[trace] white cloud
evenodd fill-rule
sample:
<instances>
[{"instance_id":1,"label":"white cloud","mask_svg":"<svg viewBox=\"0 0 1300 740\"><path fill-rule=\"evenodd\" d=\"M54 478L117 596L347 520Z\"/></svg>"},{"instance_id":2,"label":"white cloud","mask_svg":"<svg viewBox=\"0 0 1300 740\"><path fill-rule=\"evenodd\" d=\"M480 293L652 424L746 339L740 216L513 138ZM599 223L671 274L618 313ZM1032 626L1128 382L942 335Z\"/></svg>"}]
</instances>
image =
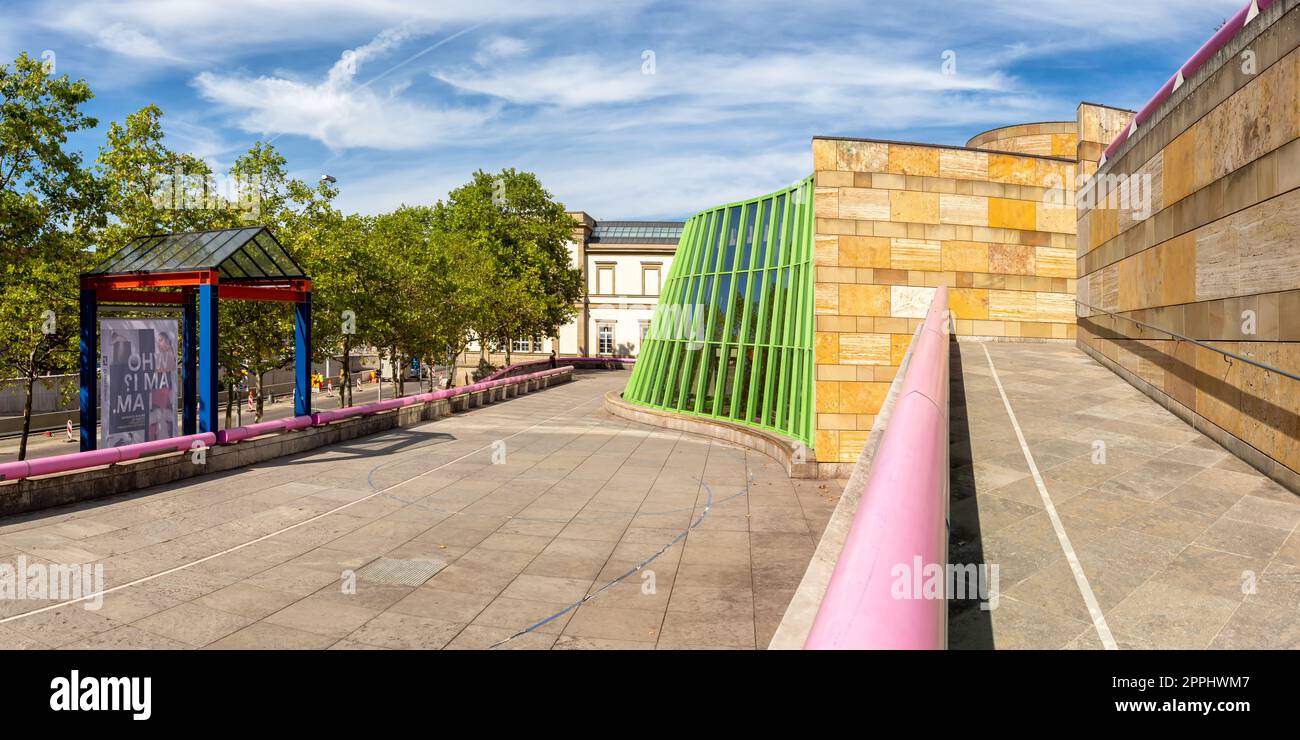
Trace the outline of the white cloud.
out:
<instances>
[{"instance_id":1,"label":"white cloud","mask_svg":"<svg viewBox=\"0 0 1300 740\"><path fill-rule=\"evenodd\" d=\"M427 106L398 96L407 88L400 83L384 96L368 84L354 83L361 66L390 52L412 35L408 29L385 29L368 44L344 52L320 84L280 76L242 77L203 72L196 76L193 83L203 97L236 113L235 125L244 131L261 134L296 134L310 137L335 150L357 147L391 150L417 149L469 132L484 123L492 114L492 108L475 109Z\"/></svg>"},{"instance_id":2,"label":"white cloud","mask_svg":"<svg viewBox=\"0 0 1300 740\"><path fill-rule=\"evenodd\" d=\"M892 56L810 49L745 56L666 51L656 54L655 74L643 74L640 52L622 58L602 57L591 54L559 56L539 61L527 60L485 71L461 67L434 70L434 77L463 91L497 97L516 104L542 104L569 107L649 101L670 96L709 102L716 106L793 104L832 108L865 94L905 91L928 93L947 91L1006 91L1015 82L999 72L943 75L938 59L906 63Z\"/></svg>"},{"instance_id":3,"label":"white cloud","mask_svg":"<svg viewBox=\"0 0 1300 740\"><path fill-rule=\"evenodd\" d=\"M109 51L127 56L152 59L177 60L159 41L133 28L118 22L105 28L99 32L96 45Z\"/></svg>"},{"instance_id":4,"label":"white cloud","mask_svg":"<svg viewBox=\"0 0 1300 740\"><path fill-rule=\"evenodd\" d=\"M500 59L506 59L521 56L530 50L529 45L523 40L509 36L498 35L486 40L479 45L479 50L474 56L474 61L480 65L486 65Z\"/></svg>"},{"instance_id":5,"label":"white cloud","mask_svg":"<svg viewBox=\"0 0 1300 740\"><path fill-rule=\"evenodd\" d=\"M312 44L336 44L389 27L405 25L427 32L449 32L483 23L511 23L553 18L575 18L610 9L600 0L548 0L524 3L517 0L439 0L436 4L406 0L314 0L310 2L286 2L282 0L167 0L163 2L143 2L139 0L76 0L24 14L24 24L51 29L97 44L104 29L120 27L116 41L103 44L102 48L129 56L141 56L140 51L147 50L150 57L187 60L191 63L204 63L233 58L249 50L265 48L300 48Z\"/></svg>"}]
</instances>

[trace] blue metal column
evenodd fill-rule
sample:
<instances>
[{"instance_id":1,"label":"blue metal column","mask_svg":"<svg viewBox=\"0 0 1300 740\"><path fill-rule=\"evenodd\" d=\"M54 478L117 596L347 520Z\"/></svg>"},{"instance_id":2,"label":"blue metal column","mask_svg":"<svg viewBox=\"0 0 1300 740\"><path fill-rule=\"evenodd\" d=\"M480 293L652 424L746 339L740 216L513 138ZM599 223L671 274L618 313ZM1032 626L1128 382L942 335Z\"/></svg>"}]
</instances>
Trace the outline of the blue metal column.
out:
<instances>
[{"instance_id":1,"label":"blue metal column","mask_svg":"<svg viewBox=\"0 0 1300 740\"><path fill-rule=\"evenodd\" d=\"M295 304L295 416L302 416L311 414L311 362L312 358L311 339L311 293L307 292L304 297L303 301Z\"/></svg>"},{"instance_id":2,"label":"blue metal column","mask_svg":"<svg viewBox=\"0 0 1300 740\"><path fill-rule=\"evenodd\" d=\"M98 410L98 379L97 375L98 353L97 300L95 289L81 288L80 293L80 322L79 401L80 451L88 451L96 449L97 435L96 423Z\"/></svg>"},{"instance_id":3,"label":"blue metal column","mask_svg":"<svg viewBox=\"0 0 1300 740\"><path fill-rule=\"evenodd\" d=\"M183 338L182 383L182 435L192 435L196 433L197 423L197 390L198 386L197 369L197 348L198 336L197 301L194 292L189 292L183 308L182 331Z\"/></svg>"},{"instance_id":4,"label":"blue metal column","mask_svg":"<svg viewBox=\"0 0 1300 740\"><path fill-rule=\"evenodd\" d=\"M218 299L218 286L214 284L199 285L198 404L198 433L216 432L219 428L218 405L219 382L218 375L218 328L219 322Z\"/></svg>"}]
</instances>

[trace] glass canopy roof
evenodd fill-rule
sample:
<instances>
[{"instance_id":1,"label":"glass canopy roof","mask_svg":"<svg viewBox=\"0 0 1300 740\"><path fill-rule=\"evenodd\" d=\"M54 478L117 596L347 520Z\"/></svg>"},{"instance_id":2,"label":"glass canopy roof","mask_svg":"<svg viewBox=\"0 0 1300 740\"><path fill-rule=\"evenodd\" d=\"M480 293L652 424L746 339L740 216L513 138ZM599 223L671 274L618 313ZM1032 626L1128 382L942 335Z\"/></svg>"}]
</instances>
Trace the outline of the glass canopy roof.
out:
<instances>
[{"instance_id":1,"label":"glass canopy roof","mask_svg":"<svg viewBox=\"0 0 1300 740\"><path fill-rule=\"evenodd\" d=\"M90 271L87 275L111 275L172 272L198 270L218 270L222 281L261 281L308 277L265 226L254 226L245 228L145 236L134 239L122 250Z\"/></svg>"}]
</instances>

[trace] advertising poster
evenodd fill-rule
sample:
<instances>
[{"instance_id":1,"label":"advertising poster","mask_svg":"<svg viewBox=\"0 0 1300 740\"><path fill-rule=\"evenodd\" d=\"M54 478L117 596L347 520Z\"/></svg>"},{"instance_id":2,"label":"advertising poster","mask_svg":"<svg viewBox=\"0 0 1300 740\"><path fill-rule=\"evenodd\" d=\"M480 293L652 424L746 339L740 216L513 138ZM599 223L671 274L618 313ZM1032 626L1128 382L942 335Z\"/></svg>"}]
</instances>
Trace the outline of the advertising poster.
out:
<instances>
[{"instance_id":1,"label":"advertising poster","mask_svg":"<svg viewBox=\"0 0 1300 740\"><path fill-rule=\"evenodd\" d=\"M178 436L178 400L177 321L164 319L109 319L100 321L101 353L101 432L100 447L105 448Z\"/></svg>"}]
</instances>

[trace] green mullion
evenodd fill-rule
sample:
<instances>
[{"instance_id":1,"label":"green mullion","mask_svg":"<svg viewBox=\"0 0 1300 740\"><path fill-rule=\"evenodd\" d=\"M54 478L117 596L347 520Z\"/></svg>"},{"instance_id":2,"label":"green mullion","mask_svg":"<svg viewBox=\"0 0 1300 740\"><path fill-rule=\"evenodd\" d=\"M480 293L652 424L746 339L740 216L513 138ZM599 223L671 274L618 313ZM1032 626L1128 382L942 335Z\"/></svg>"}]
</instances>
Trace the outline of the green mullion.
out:
<instances>
[{"instance_id":1,"label":"green mullion","mask_svg":"<svg viewBox=\"0 0 1300 740\"><path fill-rule=\"evenodd\" d=\"M677 347L674 333L679 323L681 299L689 278L690 262L697 248L696 241L703 218L690 219L683 230L682 253L674 261L667 281L665 294L660 300L656 326L652 324L652 335L664 338L664 342L648 372L647 383L653 387L648 399L653 405L667 405L669 379L676 377L672 372L664 373L664 369L675 362Z\"/></svg>"},{"instance_id":2,"label":"green mullion","mask_svg":"<svg viewBox=\"0 0 1300 740\"><path fill-rule=\"evenodd\" d=\"M756 272L759 284L763 286L758 308L757 321L753 344L755 351L755 361L751 370L750 388L746 416L747 421L756 419L761 424L764 415L761 408L755 416L755 405L759 396L766 397L756 389L766 388L762 370L769 361L770 352L767 347L762 347L768 332L768 318L767 313L771 300L772 291L767 284L767 278L777 251L776 241L776 223L778 219L778 203L782 201L774 194L769 206L769 215L767 224L766 247L763 266Z\"/></svg>"},{"instance_id":3,"label":"green mullion","mask_svg":"<svg viewBox=\"0 0 1300 740\"><path fill-rule=\"evenodd\" d=\"M666 311L671 312L676 304L675 296L680 293L681 277L678 261L674 260L670 273L666 278L663 293L658 300L656 312L652 319L650 356L646 365L639 362L629 383L631 397L655 405L659 405L662 389L667 377L662 372L665 356L671 353L671 344L666 344L670 339L664 327L664 315ZM693 219L684 226L681 243L682 247L680 257L684 258L689 254L692 235L695 224ZM657 337L663 341L653 341Z\"/></svg>"},{"instance_id":4,"label":"green mullion","mask_svg":"<svg viewBox=\"0 0 1300 740\"><path fill-rule=\"evenodd\" d=\"M714 333L716 313L714 309L721 282L719 272L722 262L725 258L726 245L731 219L732 206L723 210L722 227L715 247L716 251L713 262L713 269L708 276L713 278L707 305L708 320L705 334L706 340L704 351L701 356L701 365L696 383L696 397L694 407L695 413L703 413L703 409L708 373L712 359L712 345Z\"/></svg>"},{"instance_id":5,"label":"green mullion","mask_svg":"<svg viewBox=\"0 0 1300 740\"><path fill-rule=\"evenodd\" d=\"M755 259L764 235L760 229L767 227L770 219L770 201L764 198L759 198L755 212L754 242L751 246L750 259L745 272L746 286L745 300L739 333L738 343L739 347L738 360L732 383L733 391L745 387L745 399L733 399L730 416L733 419L749 419L745 414L752 405L752 383L742 386L742 380L745 374L745 366L742 360L745 350L749 351L751 370L757 355L755 342L749 340L749 333L754 310L751 309L755 274L761 275L761 271L755 272ZM764 253L764 261L768 256Z\"/></svg>"},{"instance_id":6,"label":"green mullion","mask_svg":"<svg viewBox=\"0 0 1300 740\"><path fill-rule=\"evenodd\" d=\"M790 257L789 244L786 235L790 231L795 199L788 194L785 200L778 244L781 245L780 253L781 257L775 270L776 285L779 292L782 284L781 273L781 262L788 262ZM772 417L770 423L766 411L772 400L773 384L778 373L767 372L763 423L768 423L775 427L779 412L779 404L784 392L784 382L777 382L776 405L772 406ZM778 302L773 311L772 325L769 329L768 345L775 355L785 358L779 351L776 339L783 326L783 317L781 311L785 302ZM783 374L785 368L784 361L780 366ZM769 359L769 369L772 364ZM788 294L783 297L788 299Z\"/></svg>"},{"instance_id":7,"label":"green mullion","mask_svg":"<svg viewBox=\"0 0 1300 740\"><path fill-rule=\"evenodd\" d=\"M803 223L800 229L803 240L803 263L806 274L803 278L800 323L801 335L797 342L802 362L798 379L803 387L800 394L800 406L796 417L801 440L811 443L814 434L811 428L816 400L816 383L814 379L813 350L809 349L813 344L815 333L815 302L814 285L816 281L816 270L814 256L813 217L813 182L810 178L803 182L802 189L806 196L800 201L807 204L803 211Z\"/></svg>"},{"instance_id":8,"label":"green mullion","mask_svg":"<svg viewBox=\"0 0 1300 740\"><path fill-rule=\"evenodd\" d=\"M690 322L692 329L698 325L698 312L694 309L699 305L699 297L706 282L703 264L708 258L710 245L717 245L714 230L720 226L717 209L709 213L709 227L705 235L705 240L700 243L703 252L699 267L700 272L694 276L699 278L695 283L695 287L687 298L692 301L691 308ZM679 395L676 408L684 410L688 390L692 381L692 376L696 363L689 347L693 344L703 344L700 354L700 361L705 362L704 350L707 350L707 333L704 341L697 341L693 338L683 338L682 349L685 361L685 366L679 378Z\"/></svg>"},{"instance_id":9,"label":"green mullion","mask_svg":"<svg viewBox=\"0 0 1300 740\"><path fill-rule=\"evenodd\" d=\"M727 306L720 347L719 366L714 391L714 399L712 410L713 416L721 416L722 395L726 385L726 361L729 361L729 353L731 344L729 340L733 326L735 299L738 285L737 268L742 258L746 228L749 226L749 208L747 204L740 207L740 219L738 224L735 251L732 256L729 274L731 279L727 299ZM726 252L725 246L719 253L724 256Z\"/></svg>"},{"instance_id":10,"label":"green mullion","mask_svg":"<svg viewBox=\"0 0 1300 740\"><path fill-rule=\"evenodd\" d=\"M800 297L802 288L803 258L803 219L806 212L805 198L801 187L796 189L796 204L790 232L791 260L782 329L782 340L784 356L783 368L798 367L794 364L795 340L801 317L794 314L793 310L801 304ZM791 386L798 382L797 374L786 369L778 394L776 425L783 430L793 428L794 394L799 390Z\"/></svg>"},{"instance_id":11,"label":"green mullion","mask_svg":"<svg viewBox=\"0 0 1300 740\"><path fill-rule=\"evenodd\" d=\"M675 341L673 368L669 381L676 381L677 389L677 400L672 406L680 409L684 406L687 381L692 363L688 348L689 339L683 337ZM699 282L692 284L691 277L697 277L692 274L686 278L687 284L683 289L683 299L679 304L678 326L683 328L681 311L688 305L687 301L695 301L695 288ZM704 217L705 223L696 239L694 248L698 251L709 237L714 223L714 212L709 212ZM665 394L665 406L669 405ZM696 253L692 252L692 261ZM693 266L688 262L688 268Z\"/></svg>"}]
</instances>

